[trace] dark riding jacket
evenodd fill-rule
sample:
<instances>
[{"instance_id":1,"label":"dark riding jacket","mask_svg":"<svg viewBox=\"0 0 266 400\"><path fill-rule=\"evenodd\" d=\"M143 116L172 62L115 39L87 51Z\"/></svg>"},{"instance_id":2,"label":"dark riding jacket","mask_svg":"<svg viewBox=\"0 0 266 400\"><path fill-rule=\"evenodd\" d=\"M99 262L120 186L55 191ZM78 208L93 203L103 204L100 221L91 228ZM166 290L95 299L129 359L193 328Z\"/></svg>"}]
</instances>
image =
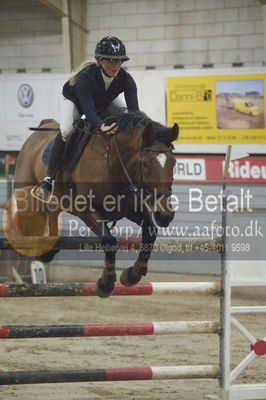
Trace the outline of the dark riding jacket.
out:
<instances>
[{"instance_id":1,"label":"dark riding jacket","mask_svg":"<svg viewBox=\"0 0 266 400\"><path fill-rule=\"evenodd\" d=\"M93 64L86 67L78 73L76 84L71 87L68 80L62 89L63 96L72 101L76 106L80 114L80 115L85 114L87 120L91 122L94 127L99 127L103 122L100 116L114 100L119 94L124 93L127 109L130 111L139 111L137 92L137 88L134 80L130 74L121 68L117 76L113 80L107 90L105 88L105 84L102 76L101 69L97 64Z\"/></svg>"}]
</instances>

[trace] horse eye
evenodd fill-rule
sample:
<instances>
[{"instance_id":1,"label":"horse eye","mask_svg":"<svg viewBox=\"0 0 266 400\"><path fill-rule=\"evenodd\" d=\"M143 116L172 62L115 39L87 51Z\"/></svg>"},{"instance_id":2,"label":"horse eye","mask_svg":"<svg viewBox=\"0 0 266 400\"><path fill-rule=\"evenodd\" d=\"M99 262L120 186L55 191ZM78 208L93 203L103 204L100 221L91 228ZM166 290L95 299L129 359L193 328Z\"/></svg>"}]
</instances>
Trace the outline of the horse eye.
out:
<instances>
[{"instance_id":1,"label":"horse eye","mask_svg":"<svg viewBox=\"0 0 266 400\"><path fill-rule=\"evenodd\" d=\"M173 166L176 164L176 158L175 157L170 159Z\"/></svg>"}]
</instances>

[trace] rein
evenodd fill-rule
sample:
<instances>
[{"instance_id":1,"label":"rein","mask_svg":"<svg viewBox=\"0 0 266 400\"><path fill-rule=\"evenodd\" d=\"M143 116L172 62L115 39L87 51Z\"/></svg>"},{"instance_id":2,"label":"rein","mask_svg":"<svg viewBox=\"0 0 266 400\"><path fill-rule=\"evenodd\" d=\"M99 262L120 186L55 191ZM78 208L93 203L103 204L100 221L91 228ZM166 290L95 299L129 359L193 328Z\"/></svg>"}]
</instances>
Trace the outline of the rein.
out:
<instances>
[{"instance_id":1,"label":"rein","mask_svg":"<svg viewBox=\"0 0 266 400\"><path fill-rule=\"evenodd\" d=\"M134 193L137 194L139 194L139 189L138 185L134 184L134 183L131 178L126 168L120 153L117 143L116 137L114 134L114 141L116 152L120 162L122 168L128 181L130 186L130 190Z\"/></svg>"}]
</instances>

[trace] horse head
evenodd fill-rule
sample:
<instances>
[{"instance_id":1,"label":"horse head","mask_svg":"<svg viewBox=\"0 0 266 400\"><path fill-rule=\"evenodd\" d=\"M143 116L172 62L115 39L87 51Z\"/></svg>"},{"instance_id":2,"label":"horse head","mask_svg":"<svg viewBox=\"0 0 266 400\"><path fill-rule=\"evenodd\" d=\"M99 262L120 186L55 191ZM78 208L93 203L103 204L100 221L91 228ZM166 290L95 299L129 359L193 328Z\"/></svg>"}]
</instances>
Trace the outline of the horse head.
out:
<instances>
[{"instance_id":1,"label":"horse head","mask_svg":"<svg viewBox=\"0 0 266 400\"><path fill-rule=\"evenodd\" d=\"M135 210L146 214L153 224L157 226L167 227L174 217L174 210L171 203L171 191L173 176L173 171L175 164L175 158L172 152L173 148L172 142L177 138L179 129L176 123L172 128L168 128L150 119L143 112L130 112L119 116L118 127L118 144L115 152L118 156L120 167L118 173L124 172L123 176L130 185L132 191L139 197L140 208Z\"/></svg>"},{"instance_id":2,"label":"horse head","mask_svg":"<svg viewBox=\"0 0 266 400\"><path fill-rule=\"evenodd\" d=\"M174 210L171 201L173 175L173 171L175 164L175 158L172 152L173 147L172 142L178 137L178 125L176 124L171 128L167 128L157 123L152 122L146 125L142 134L142 142L140 152L140 169L141 181L146 199L147 209L154 224L161 227L168 227L174 216Z\"/></svg>"}]
</instances>

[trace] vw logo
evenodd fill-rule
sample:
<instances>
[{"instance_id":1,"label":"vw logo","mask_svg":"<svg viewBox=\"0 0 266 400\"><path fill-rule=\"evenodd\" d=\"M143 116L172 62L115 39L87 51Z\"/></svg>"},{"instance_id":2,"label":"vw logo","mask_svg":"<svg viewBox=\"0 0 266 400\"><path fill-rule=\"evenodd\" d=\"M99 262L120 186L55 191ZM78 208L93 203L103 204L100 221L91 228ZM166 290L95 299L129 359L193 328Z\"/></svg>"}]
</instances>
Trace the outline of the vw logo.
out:
<instances>
[{"instance_id":1,"label":"vw logo","mask_svg":"<svg viewBox=\"0 0 266 400\"><path fill-rule=\"evenodd\" d=\"M34 93L32 87L28 84L23 84L19 87L18 91L18 95L17 93L19 103L22 107L27 108L31 106L33 102L34 98Z\"/></svg>"}]
</instances>

